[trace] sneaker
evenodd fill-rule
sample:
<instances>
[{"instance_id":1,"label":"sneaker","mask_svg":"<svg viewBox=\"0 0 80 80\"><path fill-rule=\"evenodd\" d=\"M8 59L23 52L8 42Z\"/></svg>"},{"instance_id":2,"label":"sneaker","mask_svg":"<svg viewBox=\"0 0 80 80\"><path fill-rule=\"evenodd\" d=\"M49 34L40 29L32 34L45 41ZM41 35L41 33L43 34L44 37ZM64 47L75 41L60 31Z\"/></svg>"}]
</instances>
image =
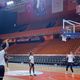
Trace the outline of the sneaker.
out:
<instances>
[{"instance_id":1,"label":"sneaker","mask_svg":"<svg viewBox=\"0 0 80 80\"><path fill-rule=\"evenodd\" d=\"M33 75L36 76L36 74Z\"/></svg>"},{"instance_id":2,"label":"sneaker","mask_svg":"<svg viewBox=\"0 0 80 80\"><path fill-rule=\"evenodd\" d=\"M31 73L30 76L32 76Z\"/></svg>"}]
</instances>

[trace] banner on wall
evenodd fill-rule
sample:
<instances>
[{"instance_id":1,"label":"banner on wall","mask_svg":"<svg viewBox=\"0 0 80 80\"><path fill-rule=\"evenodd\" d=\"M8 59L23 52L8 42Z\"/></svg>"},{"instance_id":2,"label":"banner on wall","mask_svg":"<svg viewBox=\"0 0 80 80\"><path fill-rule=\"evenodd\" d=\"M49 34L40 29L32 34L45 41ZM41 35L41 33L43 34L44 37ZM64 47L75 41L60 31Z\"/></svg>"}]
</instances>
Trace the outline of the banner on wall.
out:
<instances>
[{"instance_id":1,"label":"banner on wall","mask_svg":"<svg viewBox=\"0 0 80 80\"><path fill-rule=\"evenodd\" d=\"M46 1L47 0L34 0L34 4L35 14L38 16L45 16L46 14L46 3L45 5Z\"/></svg>"},{"instance_id":2,"label":"banner on wall","mask_svg":"<svg viewBox=\"0 0 80 80\"><path fill-rule=\"evenodd\" d=\"M28 42L29 40L29 38L16 38L16 42Z\"/></svg>"},{"instance_id":3,"label":"banner on wall","mask_svg":"<svg viewBox=\"0 0 80 80\"><path fill-rule=\"evenodd\" d=\"M43 36L34 36L30 37L20 38L16 38L16 42L40 42L44 41L44 40Z\"/></svg>"},{"instance_id":4,"label":"banner on wall","mask_svg":"<svg viewBox=\"0 0 80 80\"><path fill-rule=\"evenodd\" d=\"M80 14L80 5L77 5L76 8L76 12L79 16Z\"/></svg>"},{"instance_id":5,"label":"banner on wall","mask_svg":"<svg viewBox=\"0 0 80 80\"><path fill-rule=\"evenodd\" d=\"M63 0L52 0L52 13L62 12L63 10Z\"/></svg>"},{"instance_id":6,"label":"banner on wall","mask_svg":"<svg viewBox=\"0 0 80 80\"><path fill-rule=\"evenodd\" d=\"M9 42L11 43L20 42L18 43L25 42L42 42L48 40L53 40L53 35L47 35L43 36L35 36L29 37L17 38L9 39Z\"/></svg>"}]
</instances>

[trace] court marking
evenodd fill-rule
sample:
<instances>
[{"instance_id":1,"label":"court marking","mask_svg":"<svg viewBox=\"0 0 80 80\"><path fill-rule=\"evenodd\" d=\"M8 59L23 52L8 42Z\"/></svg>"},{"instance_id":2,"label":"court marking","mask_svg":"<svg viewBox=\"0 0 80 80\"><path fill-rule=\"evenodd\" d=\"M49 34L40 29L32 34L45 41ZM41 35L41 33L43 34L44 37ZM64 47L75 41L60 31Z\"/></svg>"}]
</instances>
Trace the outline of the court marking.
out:
<instances>
[{"instance_id":1,"label":"court marking","mask_svg":"<svg viewBox=\"0 0 80 80\"><path fill-rule=\"evenodd\" d=\"M63 79L68 80L80 80L80 74L78 75L74 74L74 78L72 75L73 74L66 74L62 72L40 72L44 74L35 75L37 76L22 75L24 71L24 73L28 72L29 71L21 70L23 71L18 71L16 72L20 74L16 75L12 75L14 76L10 75L10 73L5 76L15 77L13 78L19 78L25 80L65 80ZM15 72L17 71L13 71L11 72ZM22 72L22 74L20 73L18 72ZM36 72L37 72L37 71L36 70Z\"/></svg>"},{"instance_id":2,"label":"court marking","mask_svg":"<svg viewBox=\"0 0 80 80\"><path fill-rule=\"evenodd\" d=\"M6 75L13 76L26 76L30 75L29 72L30 71L24 70L16 70L12 71L8 71L4 74ZM35 72L36 75L40 75L44 73L40 71L35 71ZM33 71L32 74L33 76Z\"/></svg>"},{"instance_id":3,"label":"court marking","mask_svg":"<svg viewBox=\"0 0 80 80\"><path fill-rule=\"evenodd\" d=\"M8 80L13 80L11 79L16 80L20 80L18 79L23 80L80 80L80 68L74 68L74 76L73 78L71 73L70 69L68 74L65 74L65 67L55 66L51 65L53 66L49 65L51 66L45 65L35 65L36 73L38 71L43 73L35 76L23 75L22 74L23 72L28 71L29 71L29 66L26 64L11 63L9 65L9 69L10 70L6 71L5 77L8 77ZM7 74L7 73L11 71L22 71L22 73L19 73L19 77L18 75L13 75L9 74L11 75ZM14 78L16 79L13 79Z\"/></svg>"}]
</instances>

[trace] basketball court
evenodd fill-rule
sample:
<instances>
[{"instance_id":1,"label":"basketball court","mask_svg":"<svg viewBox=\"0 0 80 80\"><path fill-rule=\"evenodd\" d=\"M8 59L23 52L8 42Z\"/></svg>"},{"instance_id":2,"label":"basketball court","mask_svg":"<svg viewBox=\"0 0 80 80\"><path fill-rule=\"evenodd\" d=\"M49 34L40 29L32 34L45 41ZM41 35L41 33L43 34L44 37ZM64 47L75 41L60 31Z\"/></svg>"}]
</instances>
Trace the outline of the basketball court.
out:
<instances>
[{"instance_id":1,"label":"basketball court","mask_svg":"<svg viewBox=\"0 0 80 80\"><path fill-rule=\"evenodd\" d=\"M36 76L32 75L31 77L29 73L29 65L25 63L9 63L9 70L6 69L6 72L5 72L5 77L4 77L4 80L79 80L80 79L80 67L77 66L77 67L74 67L74 74L71 73L70 70L69 71L68 74L65 74L65 69L66 69L65 66L61 66L60 65L58 66L56 64L55 65L48 65L48 64L35 64L35 74L36 74ZM65 20L63 19L63 32L62 35L63 35L62 38L63 41L67 41L68 36L69 38L72 38L73 35L74 35L74 33L78 33L76 32L76 25L75 24L77 24L80 25L80 23L75 22L70 20ZM66 26L66 24L65 23L67 23L68 25ZM80 36L79 34L80 34L80 33L76 35L79 35ZM77 38L76 36L73 37L74 38L76 37ZM65 33L66 35L64 35ZM45 55L46 56L47 54ZM79 37L78 37L79 38Z\"/></svg>"},{"instance_id":2,"label":"basketball court","mask_svg":"<svg viewBox=\"0 0 80 80\"><path fill-rule=\"evenodd\" d=\"M4 80L79 80L80 78L80 68L78 67L74 67L74 75L71 74L70 69L68 74L65 74L65 67L58 66L54 65L55 66L51 65L42 65L38 64L40 65L35 65L36 73L35 71L36 75L37 76L30 76L28 72L29 68L28 64L14 63L9 63L9 70L6 70L6 71L5 75Z\"/></svg>"},{"instance_id":3,"label":"basketball court","mask_svg":"<svg viewBox=\"0 0 80 80\"><path fill-rule=\"evenodd\" d=\"M0 48L7 46L6 44L5 46L6 39L8 43L9 41L9 48L6 53L8 53L9 57L13 57L11 58L10 59L8 69L6 65L5 69L5 73L4 80L80 80L80 0L0 0L0 39L4 41L4 45ZM66 55L67 54L72 51L75 57L75 59L73 58L71 63L75 64L74 65L73 67L74 73L71 73L71 71L69 68L67 75L66 73L67 69L66 68L66 62L68 62ZM32 60L29 60L30 54L29 56L30 51L33 51L35 59L33 57L33 63L32 63L33 66L29 66L29 64L28 63ZM32 75L29 74L29 69L33 69L33 71ZM4 66L4 65L0 63L1 67L1 71ZM2 56L2 59L0 56L0 60L4 59L6 57ZM34 67L35 65L35 74L37 75L33 75L34 71ZM2 76L2 71L0 75ZM0 61L0 62L4 63L1 61ZM35 64L33 64L34 63L35 61ZM68 41L69 39L69 43Z\"/></svg>"}]
</instances>

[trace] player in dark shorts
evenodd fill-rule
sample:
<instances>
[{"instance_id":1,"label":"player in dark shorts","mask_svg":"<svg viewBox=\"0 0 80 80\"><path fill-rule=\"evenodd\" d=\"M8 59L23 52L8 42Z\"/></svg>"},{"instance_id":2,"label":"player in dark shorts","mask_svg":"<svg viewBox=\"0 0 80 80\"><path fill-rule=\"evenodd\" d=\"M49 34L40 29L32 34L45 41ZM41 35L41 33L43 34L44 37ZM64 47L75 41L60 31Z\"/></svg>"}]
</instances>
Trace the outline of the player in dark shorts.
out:
<instances>
[{"instance_id":1,"label":"player in dark shorts","mask_svg":"<svg viewBox=\"0 0 80 80\"><path fill-rule=\"evenodd\" d=\"M29 64L30 70L29 68L29 73L31 76L31 69L33 71L33 75L36 76L35 72L34 63L34 59L33 52L31 50L29 53Z\"/></svg>"},{"instance_id":2,"label":"player in dark shorts","mask_svg":"<svg viewBox=\"0 0 80 80\"><path fill-rule=\"evenodd\" d=\"M4 43L6 44L6 48L5 46L4 50L0 44L0 80L3 80L4 75L5 71L5 63L6 65L4 56L8 47L9 47L8 40L6 40L1 42L0 41L1 44Z\"/></svg>"},{"instance_id":3,"label":"player in dark shorts","mask_svg":"<svg viewBox=\"0 0 80 80\"><path fill-rule=\"evenodd\" d=\"M68 71L68 70L69 66L73 75L74 72L73 70L73 66L75 55L74 57L72 50L69 55L68 53L67 57L66 55L67 60L66 69L66 75Z\"/></svg>"},{"instance_id":4,"label":"player in dark shorts","mask_svg":"<svg viewBox=\"0 0 80 80\"><path fill-rule=\"evenodd\" d=\"M7 67L8 69L8 62L9 58L7 54L4 55L4 56ZM7 53L7 52L6 51L6 53Z\"/></svg>"}]
</instances>

